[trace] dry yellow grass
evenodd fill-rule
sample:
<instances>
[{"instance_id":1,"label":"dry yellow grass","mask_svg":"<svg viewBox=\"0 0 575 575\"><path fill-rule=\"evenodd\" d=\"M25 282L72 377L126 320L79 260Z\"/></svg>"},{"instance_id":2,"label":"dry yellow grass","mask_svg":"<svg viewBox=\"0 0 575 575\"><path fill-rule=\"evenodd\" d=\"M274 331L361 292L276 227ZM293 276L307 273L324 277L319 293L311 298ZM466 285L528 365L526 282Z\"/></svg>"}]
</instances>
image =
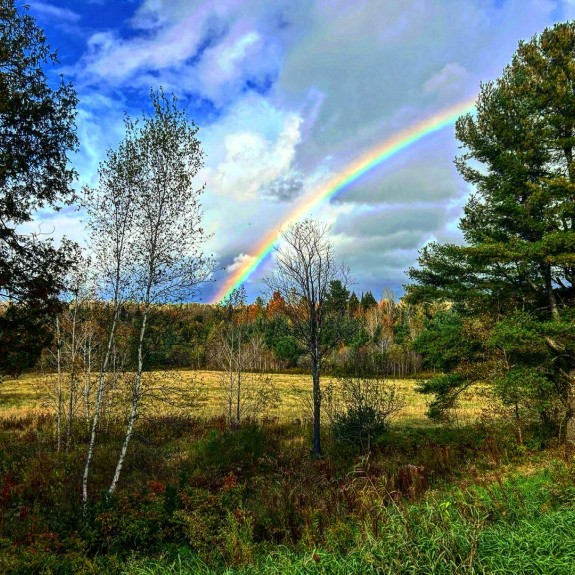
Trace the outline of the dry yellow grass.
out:
<instances>
[{"instance_id":1,"label":"dry yellow grass","mask_svg":"<svg viewBox=\"0 0 575 575\"><path fill-rule=\"evenodd\" d=\"M225 375L220 372L190 370L173 372L154 372L146 375L148 389L169 388L168 397L177 395L182 397L193 396L195 390L200 392L203 401L192 411L198 416L212 417L224 414L226 407L226 392L223 379ZM46 390L55 389L55 375L43 375L27 374L16 380L6 380L0 388L0 417L9 417L32 411L42 411L48 409ZM280 402L277 408L264 414L284 421L309 418L311 377L306 375L280 374L270 374L264 377L269 377L279 393ZM393 416L392 420L415 425L427 425L428 421L425 415L429 398L416 392L415 388L417 384L415 380L388 380L388 384L395 387L405 402L405 407L398 413ZM486 401L479 390L472 390L463 395L458 415L461 421L468 421L475 419L486 405ZM165 413L189 408L178 407L151 399L146 403ZM245 374L245 387L257 385L259 375ZM331 377L325 376L322 381L325 386L329 383Z\"/></svg>"},{"instance_id":2,"label":"dry yellow grass","mask_svg":"<svg viewBox=\"0 0 575 575\"><path fill-rule=\"evenodd\" d=\"M38 388L39 376L26 374L17 379L5 379L0 386L0 417L9 417L31 411L42 411L42 399Z\"/></svg>"}]
</instances>

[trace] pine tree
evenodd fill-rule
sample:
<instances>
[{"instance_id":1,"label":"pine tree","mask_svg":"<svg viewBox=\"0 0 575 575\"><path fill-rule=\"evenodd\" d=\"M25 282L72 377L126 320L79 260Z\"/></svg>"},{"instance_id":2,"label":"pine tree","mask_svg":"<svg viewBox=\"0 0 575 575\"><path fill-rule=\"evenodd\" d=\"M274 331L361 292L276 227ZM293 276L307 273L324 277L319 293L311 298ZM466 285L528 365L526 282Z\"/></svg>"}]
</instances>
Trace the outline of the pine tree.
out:
<instances>
[{"instance_id":1,"label":"pine tree","mask_svg":"<svg viewBox=\"0 0 575 575\"><path fill-rule=\"evenodd\" d=\"M499 80L482 85L476 106L476 116L468 114L457 120L456 134L465 152L455 160L459 173L476 188L466 205L460 224L465 240L464 246L432 244L422 250L418 268L407 272L415 283L407 287L408 299L412 301L448 301L454 305L449 314L457 314L460 319L449 318L430 324L439 339L449 336L459 346L470 344L475 351L460 358L447 375L427 383L425 390L437 394L437 414L454 404L461 389L473 381L490 378L503 401L514 405L519 416L522 407L535 410L548 424L552 419L564 429L575 413L574 393L575 371L574 305L575 243L575 165L573 156L575 144L575 23L567 22L547 29L539 36L521 44ZM426 347L423 337L420 341L420 351ZM453 337L454 329L459 329L458 337Z\"/></svg>"}]
</instances>

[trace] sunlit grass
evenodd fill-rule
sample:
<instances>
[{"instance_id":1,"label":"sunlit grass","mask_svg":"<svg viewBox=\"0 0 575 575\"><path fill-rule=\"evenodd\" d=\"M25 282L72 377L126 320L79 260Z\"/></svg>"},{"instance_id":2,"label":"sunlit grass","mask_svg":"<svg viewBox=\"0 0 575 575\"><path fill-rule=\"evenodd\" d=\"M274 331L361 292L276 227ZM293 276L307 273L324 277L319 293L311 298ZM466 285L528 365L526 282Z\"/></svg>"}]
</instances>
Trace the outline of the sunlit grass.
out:
<instances>
[{"instance_id":1,"label":"sunlit grass","mask_svg":"<svg viewBox=\"0 0 575 575\"><path fill-rule=\"evenodd\" d=\"M161 413L192 412L199 417L216 417L226 413L226 376L223 372L182 370L173 372L152 372L144 375L151 397L143 401L148 408ZM56 374L26 374L17 379L6 379L0 388L0 416L6 417L32 411L45 411L54 400L56 385ZM303 374L245 374L243 384L247 390L250 386L257 386L262 377L270 378L279 393L280 401L276 409L266 409L261 416L276 417L281 421L304 420L310 418L311 377ZM429 397L416 392L417 381L410 379L390 380L387 385L395 387L405 402L405 407L398 413L392 416L392 421L419 426L429 424L425 414ZM486 400L479 389L471 389L463 395L457 416L461 422L469 422L478 417L486 405ZM177 406L168 400L176 397L181 400L191 399L191 405ZM162 389L167 390L163 395L168 401L160 401L158 391ZM326 375L322 380L324 387L334 380ZM129 381L129 373L124 380Z\"/></svg>"},{"instance_id":2,"label":"sunlit grass","mask_svg":"<svg viewBox=\"0 0 575 575\"><path fill-rule=\"evenodd\" d=\"M39 388L39 383L45 378L42 376L26 374L17 379L5 379L0 386L0 412L1 416L6 417L32 411L42 411L43 398Z\"/></svg>"}]
</instances>

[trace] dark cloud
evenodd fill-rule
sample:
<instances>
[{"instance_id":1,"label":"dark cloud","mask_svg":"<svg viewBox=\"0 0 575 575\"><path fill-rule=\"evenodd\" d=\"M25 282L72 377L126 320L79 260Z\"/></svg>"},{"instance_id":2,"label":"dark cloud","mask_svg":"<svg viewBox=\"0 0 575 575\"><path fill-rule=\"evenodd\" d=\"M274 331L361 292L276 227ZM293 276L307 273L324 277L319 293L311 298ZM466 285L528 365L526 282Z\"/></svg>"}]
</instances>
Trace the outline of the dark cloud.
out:
<instances>
[{"instance_id":1,"label":"dark cloud","mask_svg":"<svg viewBox=\"0 0 575 575\"><path fill-rule=\"evenodd\" d=\"M303 189L304 182L301 175L292 173L280 176L271 182L262 190L262 194L265 198L269 198L279 202L288 202L300 195Z\"/></svg>"},{"instance_id":2,"label":"dark cloud","mask_svg":"<svg viewBox=\"0 0 575 575\"><path fill-rule=\"evenodd\" d=\"M338 218L334 227L334 233L348 237L387 238L402 234L406 237L417 238L416 245L422 234L427 234L441 228L446 223L447 213L444 207L440 205L430 205L423 207L403 207L399 209L389 206L383 206L376 210L366 212L362 215L355 214L351 217L347 214L343 214Z\"/></svg>"},{"instance_id":3,"label":"dark cloud","mask_svg":"<svg viewBox=\"0 0 575 575\"><path fill-rule=\"evenodd\" d=\"M370 290L378 298L386 288L391 288L399 294L402 293L402 285L407 283L406 269L416 264L418 255L418 246L424 243L424 238L415 234L402 233L386 238L361 238L337 245L337 258L350 267L351 273L356 291L365 291Z\"/></svg>"}]
</instances>

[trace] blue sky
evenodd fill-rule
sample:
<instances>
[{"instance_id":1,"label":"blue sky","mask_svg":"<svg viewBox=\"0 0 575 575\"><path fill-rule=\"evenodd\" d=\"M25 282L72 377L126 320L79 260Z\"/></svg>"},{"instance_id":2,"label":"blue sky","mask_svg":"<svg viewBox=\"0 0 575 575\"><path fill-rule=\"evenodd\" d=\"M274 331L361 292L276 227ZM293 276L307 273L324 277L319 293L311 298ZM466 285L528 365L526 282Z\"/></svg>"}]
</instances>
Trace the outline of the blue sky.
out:
<instances>
[{"instance_id":1,"label":"blue sky","mask_svg":"<svg viewBox=\"0 0 575 575\"><path fill-rule=\"evenodd\" d=\"M299 197L342 169L349 161L406 126L478 93L480 83L497 78L522 39L527 39L551 24L575 17L575 0L349 0L28 0L32 12L62 62L50 73L61 74L75 85L80 99L77 122L81 148L72 160L80 175L78 185L96 183L96 170L107 149L115 147L123 136L123 114L137 115L147 107L150 87L175 93L198 126L207 161L197 183L206 183L204 203L206 229L213 235L205 247L221 264L214 283L202 287L202 299L207 302L227 273L252 257L254 247L269 230L278 228ZM428 241L461 241L457 221L470 190L452 164L458 150L452 127L430 136L388 161L311 215L332 223L335 254L350 267L357 292L371 290L378 298L386 287L400 294L407 279L403 271L416 262L418 250ZM46 226L79 241L85 240L80 213L66 210L47 218ZM246 285L251 298L263 291L261 280L273 264L267 261Z\"/></svg>"}]
</instances>

